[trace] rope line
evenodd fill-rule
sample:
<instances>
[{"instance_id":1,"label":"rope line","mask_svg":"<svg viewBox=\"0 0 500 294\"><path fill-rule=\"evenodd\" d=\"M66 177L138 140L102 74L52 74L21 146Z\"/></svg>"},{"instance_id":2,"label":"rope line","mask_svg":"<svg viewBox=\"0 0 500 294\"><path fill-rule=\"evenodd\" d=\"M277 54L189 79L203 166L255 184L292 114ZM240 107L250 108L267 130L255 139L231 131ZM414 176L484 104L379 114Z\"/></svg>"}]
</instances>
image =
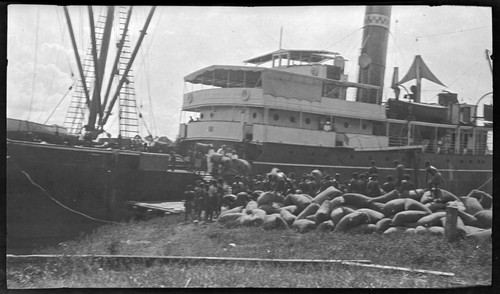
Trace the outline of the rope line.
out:
<instances>
[{"instance_id":1,"label":"rope line","mask_svg":"<svg viewBox=\"0 0 500 294\"><path fill-rule=\"evenodd\" d=\"M55 112L56 110L62 102L72 89L73 85L75 84L76 80L70 85L70 86L67 91L60 100L54 108L50 114L45 121L44 124L48 124L47 123L52 116Z\"/></svg>"},{"instance_id":2,"label":"rope line","mask_svg":"<svg viewBox=\"0 0 500 294\"><path fill-rule=\"evenodd\" d=\"M328 46L323 49L324 50L326 50L332 47L346 39L351 36L358 31L362 29L363 29L363 27L359 27L361 28L358 28L351 32L343 38L338 41L337 41L331 45Z\"/></svg>"},{"instance_id":3,"label":"rope line","mask_svg":"<svg viewBox=\"0 0 500 294\"><path fill-rule=\"evenodd\" d=\"M90 216L81 212L75 210L63 204L54 198L41 186L32 180L31 176L25 171L20 168L18 164L14 161L13 162L17 169L23 173L31 183L32 184L37 187L47 196L53 201L65 209L85 217L89 219L105 223L114 224L120 224L117 222L115 222L98 219ZM12 157L9 158L12 159Z\"/></svg>"},{"instance_id":4,"label":"rope line","mask_svg":"<svg viewBox=\"0 0 500 294\"><path fill-rule=\"evenodd\" d=\"M480 59L479 59L473 64L463 72L449 84L447 88L448 88L461 78L473 68L478 65L481 60L482 62L482 58Z\"/></svg>"},{"instance_id":5,"label":"rope line","mask_svg":"<svg viewBox=\"0 0 500 294\"><path fill-rule=\"evenodd\" d=\"M492 177L489 178L491 179L489 179L483 184L478 188L475 190L480 190L481 189L488 183L492 180Z\"/></svg>"},{"instance_id":6,"label":"rope line","mask_svg":"<svg viewBox=\"0 0 500 294\"><path fill-rule=\"evenodd\" d=\"M453 34L457 33L461 33L463 32L475 30L487 28L492 27L490 26L481 26L483 27L478 27L467 29L458 30L458 31L449 32L434 34L418 36L415 35L415 36L417 39L427 37L431 37L445 35Z\"/></svg>"},{"instance_id":7,"label":"rope line","mask_svg":"<svg viewBox=\"0 0 500 294\"><path fill-rule=\"evenodd\" d=\"M69 70L72 78L74 77L74 73L72 68L70 60L65 48L65 40L64 36L65 32L65 25L64 27L60 18L60 14L59 11L61 10L56 10L56 14L58 22L61 35L61 43L63 48L64 54L67 64ZM61 9L62 11L62 6Z\"/></svg>"},{"instance_id":8,"label":"rope line","mask_svg":"<svg viewBox=\"0 0 500 294\"><path fill-rule=\"evenodd\" d=\"M40 9L38 6L37 15L36 25L35 44L35 52L33 68L33 72L32 87L31 92L32 90L31 97L28 112L27 120L29 121L32 108L34 95L35 91L34 92L35 87L36 75L37 62L38 50L38 41L39 29Z\"/></svg>"}]
</instances>

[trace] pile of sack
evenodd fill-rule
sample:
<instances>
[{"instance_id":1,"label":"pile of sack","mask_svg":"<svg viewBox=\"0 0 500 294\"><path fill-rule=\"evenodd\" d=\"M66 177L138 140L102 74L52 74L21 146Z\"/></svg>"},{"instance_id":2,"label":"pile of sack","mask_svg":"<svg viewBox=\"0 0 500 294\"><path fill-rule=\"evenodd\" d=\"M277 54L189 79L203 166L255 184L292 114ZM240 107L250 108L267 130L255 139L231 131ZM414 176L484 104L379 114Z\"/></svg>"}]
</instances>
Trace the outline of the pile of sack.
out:
<instances>
[{"instance_id":1,"label":"pile of sack","mask_svg":"<svg viewBox=\"0 0 500 294\"><path fill-rule=\"evenodd\" d=\"M357 193L343 193L333 187L329 187L314 198L306 194L290 194L285 197L272 191L255 191L250 195L244 192L232 196L235 200L229 210L222 213L218 218L218 222L226 227L245 226L260 226L267 230L291 228L301 233L312 231L329 232L342 232L390 234L400 232L408 233L444 235L444 230L446 219L446 206L451 205L458 207L457 230L460 237L491 240L492 214L492 196L482 191L474 190L464 197L458 197L445 190L436 190L436 195L432 195L430 191L419 189L404 193L394 190L381 196L373 198Z\"/></svg>"}]
</instances>

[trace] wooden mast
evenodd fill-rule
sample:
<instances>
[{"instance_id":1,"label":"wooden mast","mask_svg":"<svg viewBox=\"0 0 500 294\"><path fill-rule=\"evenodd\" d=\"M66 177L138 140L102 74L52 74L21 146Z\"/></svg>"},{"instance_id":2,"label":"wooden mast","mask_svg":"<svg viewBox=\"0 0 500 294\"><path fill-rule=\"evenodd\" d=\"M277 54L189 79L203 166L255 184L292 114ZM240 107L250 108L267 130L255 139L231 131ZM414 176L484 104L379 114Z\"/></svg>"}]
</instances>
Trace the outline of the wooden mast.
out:
<instances>
[{"instance_id":1,"label":"wooden mast","mask_svg":"<svg viewBox=\"0 0 500 294\"><path fill-rule=\"evenodd\" d=\"M130 71L131 67L141 45L142 41L146 34L146 32L156 7L153 6L149 14L145 24L142 30L141 29L141 34L138 40L138 42L135 48L120 81L118 85L114 95L109 104L107 110L104 115L101 126L105 125L111 113L111 111L119 95L121 88L127 79L128 72Z\"/></svg>"},{"instance_id":2,"label":"wooden mast","mask_svg":"<svg viewBox=\"0 0 500 294\"><path fill-rule=\"evenodd\" d=\"M121 38L118 44L117 45L117 51L113 66L112 68L113 70L117 68L123 48L127 34L130 21L132 13L133 7L131 6L128 11L127 16L127 17ZM111 89L114 73L112 72L109 79L107 88L102 105L102 109L104 109L107 103ZM99 125L103 125L103 117L101 116L99 121Z\"/></svg>"},{"instance_id":3,"label":"wooden mast","mask_svg":"<svg viewBox=\"0 0 500 294\"><path fill-rule=\"evenodd\" d=\"M95 75L95 86L89 114L88 125L89 129L94 131L98 113L101 119L102 118L101 95L101 89L104 75L108 52L110 39L111 30L113 25L114 13L114 7L108 7L107 16L102 38L102 42L99 54L97 58L96 35L92 7L88 7L91 31L92 47L92 52L94 61Z\"/></svg>"},{"instance_id":4,"label":"wooden mast","mask_svg":"<svg viewBox=\"0 0 500 294\"><path fill-rule=\"evenodd\" d=\"M85 76L83 70L82 64L80 58L78 54L78 50L75 38L71 21L68 10L66 6L63 7L67 22L73 48L80 76L81 82L82 80L82 85L86 99L87 108L88 107L90 107L90 97L86 82Z\"/></svg>"}]
</instances>

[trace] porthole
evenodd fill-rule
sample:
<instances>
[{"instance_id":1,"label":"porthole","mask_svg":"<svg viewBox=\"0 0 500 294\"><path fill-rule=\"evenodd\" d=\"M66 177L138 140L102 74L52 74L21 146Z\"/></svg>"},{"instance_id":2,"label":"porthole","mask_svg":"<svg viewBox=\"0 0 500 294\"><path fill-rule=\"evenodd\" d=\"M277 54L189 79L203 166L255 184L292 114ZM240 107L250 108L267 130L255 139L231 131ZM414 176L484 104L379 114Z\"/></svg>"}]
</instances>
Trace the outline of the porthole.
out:
<instances>
[{"instance_id":1,"label":"porthole","mask_svg":"<svg viewBox=\"0 0 500 294\"><path fill-rule=\"evenodd\" d=\"M202 112L200 115L200 119L203 119L204 118L204 114Z\"/></svg>"},{"instance_id":2,"label":"porthole","mask_svg":"<svg viewBox=\"0 0 500 294\"><path fill-rule=\"evenodd\" d=\"M389 157L386 157L385 160L388 161L389 161Z\"/></svg>"},{"instance_id":3,"label":"porthole","mask_svg":"<svg viewBox=\"0 0 500 294\"><path fill-rule=\"evenodd\" d=\"M257 117L257 113L254 112L252 115L253 118L255 119Z\"/></svg>"},{"instance_id":4,"label":"porthole","mask_svg":"<svg viewBox=\"0 0 500 294\"><path fill-rule=\"evenodd\" d=\"M214 113L210 113L210 118L213 118L214 117Z\"/></svg>"},{"instance_id":5,"label":"porthole","mask_svg":"<svg viewBox=\"0 0 500 294\"><path fill-rule=\"evenodd\" d=\"M291 123L295 123L295 117L293 116L292 115L289 119Z\"/></svg>"},{"instance_id":6,"label":"porthole","mask_svg":"<svg viewBox=\"0 0 500 294\"><path fill-rule=\"evenodd\" d=\"M463 160L460 160L460 163L463 163Z\"/></svg>"},{"instance_id":7,"label":"porthole","mask_svg":"<svg viewBox=\"0 0 500 294\"><path fill-rule=\"evenodd\" d=\"M349 122L345 122L344 125L345 128L348 128L350 126Z\"/></svg>"},{"instance_id":8,"label":"porthole","mask_svg":"<svg viewBox=\"0 0 500 294\"><path fill-rule=\"evenodd\" d=\"M355 158L354 157L351 153L350 158L351 159Z\"/></svg>"},{"instance_id":9,"label":"porthole","mask_svg":"<svg viewBox=\"0 0 500 294\"><path fill-rule=\"evenodd\" d=\"M310 118L306 118L305 121L306 124L310 124L311 121Z\"/></svg>"},{"instance_id":10,"label":"porthole","mask_svg":"<svg viewBox=\"0 0 500 294\"><path fill-rule=\"evenodd\" d=\"M274 120L277 121L279 120L279 115L278 114L274 114L273 117Z\"/></svg>"},{"instance_id":11,"label":"porthole","mask_svg":"<svg viewBox=\"0 0 500 294\"><path fill-rule=\"evenodd\" d=\"M366 124L362 124L362 128L365 129L367 128L367 125Z\"/></svg>"},{"instance_id":12,"label":"porthole","mask_svg":"<svg viewBox=\"0 0 500 294\"><path fill-rule=\"evenodd\" d=\"M469 160L469 164L472 164L472 160Z\"/></svg>"}]
</instances>

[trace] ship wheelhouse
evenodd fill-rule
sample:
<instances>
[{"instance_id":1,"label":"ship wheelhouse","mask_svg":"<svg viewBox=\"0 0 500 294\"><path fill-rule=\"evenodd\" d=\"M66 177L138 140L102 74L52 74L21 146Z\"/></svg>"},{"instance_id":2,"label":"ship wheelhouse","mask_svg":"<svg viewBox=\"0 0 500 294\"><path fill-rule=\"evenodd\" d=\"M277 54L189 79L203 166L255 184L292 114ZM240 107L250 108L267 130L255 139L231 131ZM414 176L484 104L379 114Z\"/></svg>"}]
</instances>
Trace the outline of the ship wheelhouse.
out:
<instances>
[{"instance_id":1,"label":"ship wheelhouse","mask_svg":"<svg viewBox=\"0 0 500 294\"><path fill-rule=\"evenodd\" d=\"M271 62L271 67L241 66L210 66L186 76L184 81L193 87L198 84L201 89L185 92L182 111L193 113L198 118L181 125L180 136L185 141L202 141L217 140L229 142L245 142L259 145L265 142L309 146L367 148L387 147L388 143L383 122L385 118L385 106L358 102L347 101L347 89L351 87L379 90L377 86L348 82L344 70L345 60L336 53L324 51L300 51L281 50L246 61L257 65Z\"/></svg>"}]
</instances>

